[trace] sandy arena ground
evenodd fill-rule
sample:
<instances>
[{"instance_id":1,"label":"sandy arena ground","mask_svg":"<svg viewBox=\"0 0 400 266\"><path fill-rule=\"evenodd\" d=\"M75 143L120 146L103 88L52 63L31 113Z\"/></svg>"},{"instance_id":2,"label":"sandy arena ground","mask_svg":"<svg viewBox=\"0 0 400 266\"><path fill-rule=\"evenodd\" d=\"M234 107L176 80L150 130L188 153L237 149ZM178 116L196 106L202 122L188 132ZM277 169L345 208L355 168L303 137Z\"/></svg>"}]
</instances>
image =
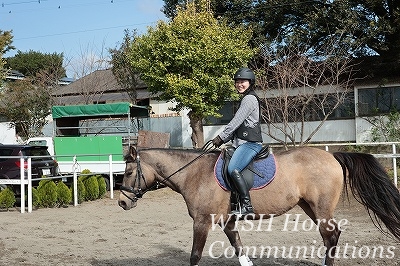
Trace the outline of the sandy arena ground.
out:
<instances>
[{"instance_id":1,"label":"sandy arena ground","mask_svg":"<svg viewBox=\"0 0 400 266\"><path fill-rule=\"evenodd\" d=\"M1 221L0 228L0 265L87 265L100 266L111 265L116 266L121 265L166 266L189 265L192 237L192 221L187 212L185 203L180 195L167 189L149 192L138 203L138 207L126 212L116 204L120 192L115 192L114 199L107 198L66 208L37 209L30 213L21 214L18 208L0 212ZM315 228L310 231L303 230L301 222L297 231L292 231L293 226L287 231L282 231L287 217L293 224L297 214L301 214L300 221L307 218L299 207L289 211L290 216L275 217L270 231L266 231L268 227L265 220L261 231L241 231L243 245L257 247L257 257L252 260L257 266L284 265L321 265L321 259L317 257L317 250L322 244L322 240ZM342 251L347 244L347 258L343 258L343 250L340 258L336 260L336 265L400 265L400 243L381 234L373 224L365 210L355 201L340 203L336 212L336 220L346 219L350 223L345 226L339 241L339 245ZM223 258L215 259L210 256L218 256L229 246L226 236L219 230L210 231L200 265L240 265L237 258ZM283 247L289 248L304 245L310 250L314 249L314 259L309 252L307 257L296 256L294 251L292 258L282 257ZM277 246L280 253L278 258L259 257L262 246ZM381 259L379 252L373 256L373 247L382 247ZM367 258L352 258L353 254L357 257L361 254ZM308 229L309 223L305 222L304 227Z\"/></svg>"}]
</instances>

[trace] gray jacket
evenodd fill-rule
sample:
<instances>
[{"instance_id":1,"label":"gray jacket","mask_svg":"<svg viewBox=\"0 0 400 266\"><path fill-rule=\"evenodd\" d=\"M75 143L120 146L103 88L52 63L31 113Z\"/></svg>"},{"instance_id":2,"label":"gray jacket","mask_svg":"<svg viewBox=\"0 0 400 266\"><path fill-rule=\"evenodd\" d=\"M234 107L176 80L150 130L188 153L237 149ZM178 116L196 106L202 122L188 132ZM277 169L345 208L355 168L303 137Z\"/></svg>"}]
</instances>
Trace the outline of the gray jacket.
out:
<instances>
[{"instance_id":1,"label":"gray jacket","mask_svg":"<svg viewBox=\"0 0 400 266\"><path fill-rule=\"evenodd\" d=\"M242 139L237 138L234 134L241 124L244 123L247 127L254 128L259 121L259 104L256 96L250 94L246 94L242 99L239 108L230 122L226 125L224 129L219 135L222 140L226 143L233 138L232 143L232 147L237 147L246 141Z\"/></svg>"}]
</instances>

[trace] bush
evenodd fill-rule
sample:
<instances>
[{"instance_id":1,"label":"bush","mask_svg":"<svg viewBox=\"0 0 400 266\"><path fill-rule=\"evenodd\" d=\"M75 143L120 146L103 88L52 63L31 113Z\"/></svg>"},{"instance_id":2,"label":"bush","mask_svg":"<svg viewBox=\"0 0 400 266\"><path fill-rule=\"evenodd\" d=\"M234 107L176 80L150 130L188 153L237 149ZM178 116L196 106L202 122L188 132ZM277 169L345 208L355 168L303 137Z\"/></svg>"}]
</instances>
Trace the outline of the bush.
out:
<instances>
[{"instance_id":1,"label":"bush","mask_svg":"<svg viewBox=\"0 0 400 266\"><path fill-rule=\"evenodd\" d=\"M0 191L0 208L4 208L8 210L9 208L13 207L16 201L15 195L13 191L9 188L8 187Z\"/></svg>"},{"instance_id":2,"label":"bush","mask_svg":"<svg viewBox=\"0 0 400 266\"><path fill-rule=\"evenodd\" d=\"M39 206L40 208L41 203L40 205L41 201L40 203L39 193L36 188L32 188L32 204L33 206L38 208Z\"/></svg>"},{"instance_id":3,"label":"bush","mask_svg":"<svg viewBox=\"0 0 400 266\"><path fill-rule=\"evenodd\" d=\"M85 201L86 190L84 184L82 180L83 178L83 176L79 176L77 180L77 192L78 204L79 204ZM72 194L73 195L75 194L73 185L71 188Z\"/></svg>"},{"instance_id":4,"label":"bush","mask_svg":"<svg viewBox=\"0 0 400 266\"><path fill-rule=\"evenodd\" d=\"M86 195L85 199L89 201L97 199L99 196L99 185L96 176L91 176L87 178L84 181L84 183L86 191Z\"/></svg>"},{"instance_id":5,"label":"bush","mask_svg":"<svg viewBox=\"0 0 400 266\"><path fill-rule=\"evenodd\" d=\"M72 203L73 199L74 192L73 185L70 189L64 182L59 182L56 184L50 180L40 180L38 188L32 188L33 206L38 207L45 207L64 206ZM102 198L106 195L107 191L107 185L106 181L103 176L99 175L90 175L90 170L86 169L82 171L82 175L79 176L77 181L78 199L79 204L87 200L94 200Z\"/></svg>"},{"instance_id":6,"label":"bush","mask_svg":"<svg viewBox=\"0 0 400 266\"><path fill-rule=\"evenodd\" d=\"M72 192L65 183L61 182L58 182L57 187L57 200L58 206L64 206L70 204L72 200Z\"/></svg>"},{"instance_id":7,"label":"bush","mask_svg":"<svg viewBox=\"0 0 400 266\"><path fill-rule=\"evenodd\" d=\"M81 174L86 176L87 178L89 173L90 175L91 171L88 169L85 169L81 171Z\"/></svg>"},{"instance_id":8,"label":"bush","mask_svg":"<svg viewBox=\"0 0 400 266\"><path fill-rule=\"evenodd\" d=\"M53 207L57 205L57 185L51 180L41 180L37 189L39 201L39 206L44 207Z\"/></svg>"},{"instance_id":9,"label":"bush","mask_svg":"<svg viewBox=\"0 0 400 266\"><path fill-rule=\"evenodd\" d=\"M106 181L105 180L103 176L99 175L97 175L97 179L99 188L99 194L98 198L102 198L106 195L107 189Z\"/></svg>"},{"instance_id":10,"label":"bush","mask_svg":"<svg viewBox=\"0 0 400 266\"><path fill-rule=\"evenodd\" d=\"M78 202L79 204L85 201L86 195L86 191L85 186L83 182L83 180L87 177L85 176L79 176L77 182L77 186L78 194L77 192ZM73 192L73 189L72 190Z\"/></svg>"}]
</instances>

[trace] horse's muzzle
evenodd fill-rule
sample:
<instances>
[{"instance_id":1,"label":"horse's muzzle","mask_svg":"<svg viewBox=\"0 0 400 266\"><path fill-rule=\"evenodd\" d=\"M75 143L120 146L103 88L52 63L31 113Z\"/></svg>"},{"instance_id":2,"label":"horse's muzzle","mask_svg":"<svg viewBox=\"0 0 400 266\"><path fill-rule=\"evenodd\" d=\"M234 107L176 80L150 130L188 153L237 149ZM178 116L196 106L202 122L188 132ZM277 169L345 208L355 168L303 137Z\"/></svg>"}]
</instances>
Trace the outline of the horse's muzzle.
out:
<instances>
[{"instance_id":1,"label":"horse's muzzle","mask_svg":"<svg viewBox=\"0 0 400 266\"><path fill-rule=\"evenodd\" d=\"M130 210L132 208L136 207L137 203L137 201L134 201L125 199L121 199L121 196L120 199L118 201L118 205L125 210Z\"/></svg>"},{"instance_id":2,"label":"horse's muzzle","mask_svg":"<svg viewBox=\"0 0 400 266\"><path fill-rule=\"evenodd\" d=\"M132 208L136 207L138 198L136 196L132 193L127 193L122 190L117 204L125 210L129 210ZM132 196L128 195L129 194L133 194Z\"/></svg>"}]
</instances>

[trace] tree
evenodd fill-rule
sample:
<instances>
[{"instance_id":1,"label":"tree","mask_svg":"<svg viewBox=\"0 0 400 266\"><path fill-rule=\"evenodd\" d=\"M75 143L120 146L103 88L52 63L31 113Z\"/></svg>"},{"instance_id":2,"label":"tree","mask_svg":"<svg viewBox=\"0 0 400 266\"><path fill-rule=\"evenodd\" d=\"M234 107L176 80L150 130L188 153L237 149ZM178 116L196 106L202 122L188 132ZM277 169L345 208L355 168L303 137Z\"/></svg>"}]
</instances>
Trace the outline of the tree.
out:
<instances>
[{"instance_id":1,"label":"tree","mask_svg":"<svg viewBox=\"0 0 400 266\"><path fill-rule=\"evenodd\" d=\"M190 124L192 129L192 139L194 147L201 147L204 143L202 119L208 116L220 116L219 111L227 99L233 99L236 95L232 80L233 73L240 67L245 65L255 54L255 50L251 49L248 44L251 34L250 29L242 27L231 27L214 19L212 13L207 10L207 5L204 0L197 8L193 3L189 3L185 9L178 9L177 16L169 23L160 21L155 28L149 28L147 34L137 37L132 43L129 57L132 68L141 73L141 78L147 85L150 91L154 93L159 93L159 99L175 102L174 111L181 111L185 108L189 109Z\"/></svg>"},{"instance_id":2,"label":"tree","mask_svg":"<svg viewBox=\"0 0 400 266\"><path fill-rule=\"evenodd\" d=\"M362 117L372 125L371 132L371 142L397 142L400 138L400 114L397 110L393 110L388 114L377 114L376 116L366 117Z\"/></svg>"},{"instance_id":3,"label":"tree","mask_svg":"<svg viewBox=\"0 0 400 266\"><path fill-rule=\"evenodd\" d=\"M7 70L5 67L6 62L4 58L3 57L6 52L15 48L11 45L13 36L11 31L4 31L0 30L0 77L1 79L5 78L6 72L7 74Z\"/></svg>"},{"instance_id":4,"label":"tree","mask_svg":"<svg viewBox=\"0 0 400 266\"><path fill-rule=\"evenodd\" d=\"M76 79L79 79L88 75L98 70L102 70L110 68L110 59L106 53L105 45L105 41L104 39L100 46L93 43L89 43L85 46L80 46L80 51L76 58L72 58L68 59L68 64L71 69L72 67L73 74Z\"/></svg>"},{"instance_id":5,"label":"tree","mask_svg":"<svg viewBox=\"0 0 400 266\"><path fill-rule=\"evenodd\" d=\"M43 127L47 123L46 118L50 113L51 104L49 91L43 87L33 85L31 81L28 78L21 81L9 82L3 89L0 95L0 115L7 117L10 120L11 126L15 127L20 137L24 140L26 140L30 137L41 135L41 131Z\"/></svg>"},{"instance_id":6,"label":"tree","mask_svg":"<svg viewBox=\"0 0 400 266\"><path fill-rule=\"evenodd\" d=\"M317 1L285 0L281 1L271 0L266 1L220 0L211 0L211 7L216 17L227 20L231 25L245 25L253 28L252 45L257 46L274 42L279 44L290 43L289 39L296 38L305 43L311 43L316 51L327 43L334 34L342 37L342 46L347 45L349 53L358 56L378 55L388 61L398 62L400 58L400 1L358 0L343 1L339 0L327 1ZM177 8L185 4L186 0L164 0L163 10L167 17L171 18L175 17Z\"/></svg>"},{"instance_id":7,"label":"tree","mask_svg":"<svg viewBox=\"0 0 400 266\"><path fill-rule=\"evenodd\" d=\"M354 67L351 63L351 59L346 52L336 45L342 38L334 39L329 44L317 51L310 47L293 42L285 45L286 49L263 49L254 67L259 74L258 84L263 92L265 102L263 106L263 118L266 123L269 136L286 147L290 145L299 146L307 144L331 115L348 99L348 93L352 87ZM306 135L306 124L311 127L311 133ZM305 122L316 121L313 125ZM311 49L314 56L309 56Z\"/></svg>"},{"instance_id":8,"label":"tree","mask_svg":"<svg viewBox=\"0 0 400 266\"><path fill-rule=\"evenodd\" d=\"M129 62L129 55L131 52L131 44L135 39L137 34L136 31L130 32L129 30L125 30L125 33L123 41L119 49L109 49L111 56L112 71L118 83L128 94L132 103L136 104L137 98L137 93L136 88L139 83L139 73L133 68L131 66Z\"/></svg>"},{"instance_id":9,"label":"tree","mask_svg":"<svg viewBox=\"0 0 400 266\"><path fill-rule=\"evenodd\" d=\"M99 49L95 44L90 44L80 47L80 54L75 58L68 59L69 66L73 71L73 75L78 80L68 86L71 91L66 93L70 93L80 95L82 99L79 99L79 103L83 101L87 104L91 104L98 101L99 97L109 88L109 82L113 82L112 77L104 75L106 69L110 68L110 60L105 52L104 41ZM59 96L66 92L61 88L61 91L56 92ZM79 104L77 103L69 103L72 104Z\"/></svg>"},{"instance_id":10,"label":"tree","mask_svg":"<svg viewBox=\"0 0 400 266\"><path fill-rule=\"evenodd\" d=\"M54 87L58 85L59 79L66 76L66 71L63 65L63 54L53 53L54 54L43 53L31 50L27 52L18 51L14 57L7 58L7 66L12 69L16 70L20 72L27 77L28 77L36 84L46 86L50 86Z\"/></svg>"},{"instance_id":11,"label":"tree","mask_svg":"<svg viewBox=\"0 0 400 266\"><path fill-rule=\"evenodd\" d=\"M59 79L65 76L65 70L63 66L63 54L45 54L32 51L26 52L18 51L14 57L7 58L7 67L20 72L26 77L21 81L9 82L5 85L0 95L0 114L8 118L12 126L14 126L19 136L24 140L30 137L41 135L43 127L47 124L46 117L51 114L50 110L52 105L52 93L59 85Z\"/></svg>"},{"instance_id":12,"label":"tree","mask_svg":"<svg viewBox=\"0 0 400 266\"><path fill-rule=\"evenodd\" d=\"M347 40L347 44L354 48L355 55L370 55L376 54L387 60L395 59L397 62L400 58L400 3L397 1L383 1L373 0L367 1L354 0L350 1L325 1L322 6L317 6L310 15L306 15L304 21L308 26L312 34L314 42L318 44L323 44L325 39L329 41L329 36L338 33L344 34Z\"/></svg>"}]
</instances>

